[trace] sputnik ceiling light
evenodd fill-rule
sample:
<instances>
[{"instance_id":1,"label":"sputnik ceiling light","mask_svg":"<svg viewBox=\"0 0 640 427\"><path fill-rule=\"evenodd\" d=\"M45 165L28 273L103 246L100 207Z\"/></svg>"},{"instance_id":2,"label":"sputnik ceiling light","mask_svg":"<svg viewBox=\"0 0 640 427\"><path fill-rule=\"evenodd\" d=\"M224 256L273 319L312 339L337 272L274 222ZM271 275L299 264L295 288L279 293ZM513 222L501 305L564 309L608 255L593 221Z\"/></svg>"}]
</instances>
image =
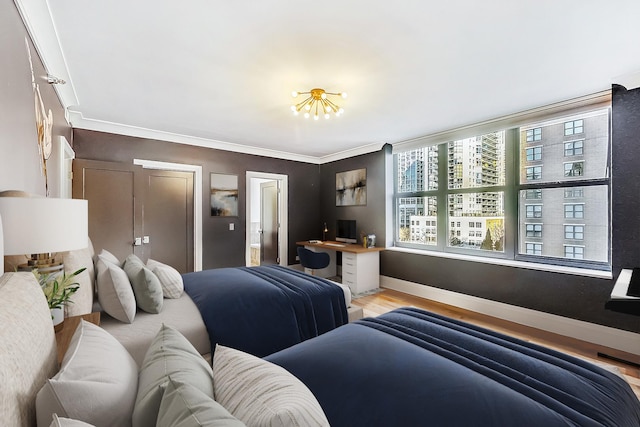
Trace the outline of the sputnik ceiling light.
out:
<instances>
[{"instance_id":1,"label":"sputnik ceiling light","mask_svg":"<svg viewBox=\"0 0 640 427\"><path fill-rule=\"evenodd\" d=\"M296 104L291 106L294 115L298 115L304 109L304 117L308 118L313 115L314 120L318 120L320 115L324 115L325 119L329 118L332 111L336 116L340 116L344 111L342 108L329 99L329 96L347 98L347 92L333 93L327 92L323 89L317 88L306 92L291 92L294 98L300 95L308 95L308 97L302 101Z\"/></svg>"}]
</instances>

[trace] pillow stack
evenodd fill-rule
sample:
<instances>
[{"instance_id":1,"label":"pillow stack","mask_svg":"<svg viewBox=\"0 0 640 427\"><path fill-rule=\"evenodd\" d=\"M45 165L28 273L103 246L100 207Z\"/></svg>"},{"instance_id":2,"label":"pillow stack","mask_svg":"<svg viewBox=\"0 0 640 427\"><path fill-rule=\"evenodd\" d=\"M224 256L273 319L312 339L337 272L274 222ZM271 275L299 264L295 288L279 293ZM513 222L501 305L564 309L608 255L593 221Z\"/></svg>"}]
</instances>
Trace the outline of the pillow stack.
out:
<instances>
[{"instance_id":1,"label":"pillow stack","mask_svg":"<svg viewBox=\"0 0 640 427\"><path fill-rule=\"evenodd\" d=\"M60 372L46 383L36 397L36 410L38 427L78 427L85 426L108 427L191 427L208 426L231 427L328 427L329 423L321 407L309 389L294 376L281 367L243 352L219 345L215 347L213 369L181 333L167 325L162 325L146 354L140 372L126 349L106 331L86 321L81 321L63 361Z\"/></svg>"},{"instance_id":2,"label":"pillow stack","mask_svg":"<svg viewBox=\"0 0 640 427\"><path fill-rule=\"evenodd\" d=\"M184 287L181 274L171 266L150 259L146 265L134 254L129 255L122 264L113 254L103 249L97 256L96 264L97 276L96 282L98 299L103 310L108 314L116 319L126 323L132 323L136 314L136 307L148 313L157 314L163 309L163 298L180 298L184 290Z\"/></svg>"}]
</instances>

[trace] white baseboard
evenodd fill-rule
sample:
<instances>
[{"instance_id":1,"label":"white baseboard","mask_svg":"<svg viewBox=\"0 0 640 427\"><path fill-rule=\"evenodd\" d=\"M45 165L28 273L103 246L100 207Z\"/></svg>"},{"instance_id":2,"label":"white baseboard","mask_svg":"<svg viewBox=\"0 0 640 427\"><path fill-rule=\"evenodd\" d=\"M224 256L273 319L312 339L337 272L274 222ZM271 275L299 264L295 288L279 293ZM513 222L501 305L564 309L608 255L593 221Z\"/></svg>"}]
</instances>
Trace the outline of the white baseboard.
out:
<instances>
[{"instance_id":1,"label":"white baseboard","mask_svg":"<svg viewBox=\"0 0 640 427\"><path fill-rule=\"evenodd\" d=\"M640 355L640 334L560 316L489 300L416 283L381 275L381 287L394 290L458 307L505 320L588 342L615 349L636 355Z\"/></svg>"}]
</instances>

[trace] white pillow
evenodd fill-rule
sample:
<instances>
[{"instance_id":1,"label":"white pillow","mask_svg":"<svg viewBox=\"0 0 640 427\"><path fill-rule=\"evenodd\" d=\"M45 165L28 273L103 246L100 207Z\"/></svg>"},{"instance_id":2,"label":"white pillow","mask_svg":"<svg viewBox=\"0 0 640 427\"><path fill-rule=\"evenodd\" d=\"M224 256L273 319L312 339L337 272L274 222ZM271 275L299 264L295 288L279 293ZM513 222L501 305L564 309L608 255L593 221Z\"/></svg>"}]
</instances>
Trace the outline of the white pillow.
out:
<instances>
[{"instance_id":1,"label":"white pillow","mask_svg":"<svg viewBox=\"0 0 640 427\"><path fill-rule=\"evenodd\" d=\"M49 427L93 427L93 426L84 422L67 418L58 418L57 414L53 414L53 420Z\"/></svg>"},{"instance_id":2,"label":"white pillow","mask_svg":"<svg viewBox=\"0 0 640 427\"><path fill-rule=\"evenodd\" d=\"M170 375L175 380L190 384L213 399L212 373L211 368L205 360L187 339L178 331L164 324L152 342L146 354L141 367L139 377L139 385L132 418L133 427L155 427L159 409L163 394L161 386L167 382Z\"/></svg>"},{"instance_id":3,"label":"white pillow","mask_svg":"<svg viewBox=\"0 0 640 427\"><path fill-rule=\"evenodd\" d=\"M36 396L36 410L38 427L50 426L53 413L66 417L82 421L102 427L118 427L131 426L131 419L135 400L138 381L137 364L122 345L107 332L98 326L82 320L73 336L69 347L63 359L60 371L43 386Z\"/></svg>"},{"instance_id":4,"label":"white pillow","mask_svg":"<svg viewBox=\"0 0 640 427\"><path fill-rule=\"evenodd\" d=\"M102 249L98 257L100 257L104 260L116 265L120 267L122 266L122 264L115 255L114 255L105 249Z\"/></svg>"},{"instance_id":5,"label":"white pillow","mask_svg":"<svg viewBox=\"0 0 640 427\"><path fill-rule=\"evenodd\" d=\"M132 323L135 317L136 311L136 300L128 276L122 268L108 261L101 255L99 255L97 265L97 294L100 305L105 312L116 319L126 323Z\"/></svg>"},{"instance_id":6,"label":"white pillow","mask_svg":"<svg viewBox=\"0 0 640 427\"><path fill-rule=\"evenodd\" d=\"M231 414L251 427L303 426L307 427L322 426L330 426L327 418L314 395L301 381L283 368L249 354L227 347L217 345L213 357L213 379L215 400L226 408Z\"/></svg>"},{"instance_id":7,"label":"white pillow","mask_svg":"<svg viewBox=\"0 0 640 427\"><path fill-rule=\"evenodd\" d=\"M246 425L233 417L225 408L201 391L189 384L175 381L170 376L164 385L165 389L159 409L156 427L200 427L204 426L219 427L242 427Z\"/></svg>"},{"instance_id":8,"label":"white pillow","mask_svg":"<svg viewBox=\"0 0 640 427\"><path fill-rule=\"evenodd\" d=\"M157 261L149 259L146 265L159 279L162 287L164 298L176 299L181 297L184 290L184 286L182 276L175 268Z\"/></svg>"}]
</instances>

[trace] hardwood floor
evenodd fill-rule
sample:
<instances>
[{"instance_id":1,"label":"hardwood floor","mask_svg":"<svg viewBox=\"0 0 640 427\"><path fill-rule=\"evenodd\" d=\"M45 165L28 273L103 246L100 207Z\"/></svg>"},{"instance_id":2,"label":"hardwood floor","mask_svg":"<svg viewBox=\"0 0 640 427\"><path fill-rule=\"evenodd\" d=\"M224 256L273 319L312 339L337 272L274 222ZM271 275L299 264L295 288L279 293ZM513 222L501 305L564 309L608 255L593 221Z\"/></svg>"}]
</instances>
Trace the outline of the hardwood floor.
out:
<instances>
[{"instance_id":1,"label":"hardwood floor","mask_svg":"<svg viewBox=\"0 0 640 427\"><path fill-rule=\"evenodd\" d=\"M549 332L466 310L392 290L385 289L378 293L354 299L352 304L362 307L365 317L374 317L400 307L410 306L420 308L500 332L530 342L542 345L575 356L587 359L594 363L616 368L622 373L636 394L640 399L640 368L600 356L599 352L624 360L630 360L637 364L640 360L639 355L633 355L572 338L555 334Z\"/></svg>"}]
</instances>

